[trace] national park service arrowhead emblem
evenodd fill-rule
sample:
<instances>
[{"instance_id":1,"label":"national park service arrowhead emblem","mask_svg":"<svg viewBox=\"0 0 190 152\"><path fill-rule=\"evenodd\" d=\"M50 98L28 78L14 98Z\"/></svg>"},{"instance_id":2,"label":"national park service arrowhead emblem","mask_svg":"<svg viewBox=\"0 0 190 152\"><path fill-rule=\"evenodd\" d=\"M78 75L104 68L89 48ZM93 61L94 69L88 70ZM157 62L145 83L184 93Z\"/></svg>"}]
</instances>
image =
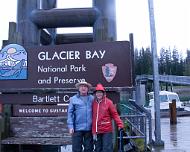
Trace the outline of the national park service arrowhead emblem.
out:
<instances>
[{"instance_id":1,"label":"national park service arrowhead emblem","mask_svg":"<svg viewBox=\"0 0 190 152\"><path fill-rule=\"evenodd\" d=\"M108 63L102 66L102 71L103 75L107 82L111 82L114 78L116 74L117 70L117 66L113 66L115 65L111 63Z\"/></svg>"}]
</instances>

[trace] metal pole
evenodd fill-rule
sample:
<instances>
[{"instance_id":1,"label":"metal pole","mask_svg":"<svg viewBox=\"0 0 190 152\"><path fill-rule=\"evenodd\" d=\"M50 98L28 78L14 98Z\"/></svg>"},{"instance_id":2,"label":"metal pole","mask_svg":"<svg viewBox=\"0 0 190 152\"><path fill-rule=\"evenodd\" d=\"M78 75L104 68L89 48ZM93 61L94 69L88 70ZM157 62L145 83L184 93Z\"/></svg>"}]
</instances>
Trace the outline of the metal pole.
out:
<instances>
[{"instance_id":1,"label":"metal pole","mask_svg":"<svg viewBox=\"0 0 190 152\"><path fill-rule=\"evenodd\" d=\"M153 71L154 93L154 98L155 118L155 138L154 145L160 146L165 144L164 143L161 139L161 132L160 115L160 110L159 93L159 81L158 64L157 50L156 37L155 22L154 17L154 13L153 0L148 0L149 8L149 16L150 24L151 42L151 46L153 61Z\"/></svg>"},{"instance_id":2,"label":"metal pole","mask_svg":"<svg viewBox=\"0 0 190 152\"><path fill-rule=\"evenodd\" d=\"M133 35L131 32L129 35L130 49L131 49L132 63L132 82L134 87L135 85L135 76L136 78L135 71L135 63L134 50L134 40Z\"/></svg>"}]
</instances>

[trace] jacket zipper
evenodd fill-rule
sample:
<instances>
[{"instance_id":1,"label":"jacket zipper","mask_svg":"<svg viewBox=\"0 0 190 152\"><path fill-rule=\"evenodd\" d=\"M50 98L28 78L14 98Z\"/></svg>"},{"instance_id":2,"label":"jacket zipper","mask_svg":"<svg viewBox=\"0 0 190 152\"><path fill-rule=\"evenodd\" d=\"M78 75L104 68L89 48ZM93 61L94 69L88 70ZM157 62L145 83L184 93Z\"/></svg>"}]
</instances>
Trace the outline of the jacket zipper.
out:
<instances>
[{"instance_id":1,"label":"jacket zipper","mask_svg":"<svg viewBox=\"0 0 190 152\"><path fill-rule=\"evenodd\" d=\"M96 121L96 134L98 131L98 125L97 122L98 124L98 119L99 107L99 101L98 104L97 110Z\"/></svg>"},{"instance_id":2,"label":"jacket zipper","mask_svg":"<svg viewBox=\"0 0 190 152\"><path fill-rule=\"evenodd\" d=\"M89 102L85 103L86 107L86 129L88 129L88 117L87 119L88 115L87 117L87 111L88 107L87 109L88 103Z\"/></svg>"}]
</instances>

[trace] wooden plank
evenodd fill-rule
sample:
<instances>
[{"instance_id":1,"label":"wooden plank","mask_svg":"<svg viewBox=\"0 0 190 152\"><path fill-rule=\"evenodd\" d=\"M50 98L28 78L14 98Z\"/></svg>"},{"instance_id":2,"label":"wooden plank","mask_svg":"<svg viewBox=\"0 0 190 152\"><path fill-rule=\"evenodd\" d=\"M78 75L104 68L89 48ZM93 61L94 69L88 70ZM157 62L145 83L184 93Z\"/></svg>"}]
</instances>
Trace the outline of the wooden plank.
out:
<instances>
[{"instance_id":1,"label":"wooden plank","mask_svg":"<svg viewBox=\"0 0 190 152\"><path fill-rule=\"evenodd\" d=\"M67 126L66 119L65 117L11 117L10 120L12 135L12 136L22 138L26 137L29 138L59 138L68 137L70 136L68 132Z\"/></svg>"},{"instance_id":2,"label":"wooden plank","mask_svg":"<svg viewBox=\"0 0 190 152\"><path fill-rule=\"evenodd\" d=\"M18 32L15 33L15 38L16 42L15 43L22 45L23 41L22 36L22 34Z\"/></svg>"},{"instance_id":3,"label":"wooden plank","mask_svg":"<svg viewBox=\"0 0 190 152\"><path fill-rule=\"evenodd\" d=\"M12 137L2 140L1 144L17 144L32 145L71 145L71 137L57 138L23 138Z\"/></svg>"},{"instance_id":4,"label":"wooden plank","mask_svg":"<svg viewBox=\"0 0 190 152\"><path fill-rule=\"evenodd\" d=\"M36 93L24 94L20 94L8 93L0 94L0 103L7 104L30 104L34 105L41 104L60 104L58 103L68 104L69 102L69 98L76 94L78 92L76 91L69 91L71 92L57 93L40 93L34 94ZM108 98L112 99L114 103L118 103L120 100L120 91L118 90L116 91L107 91L106 94Z\"/></svg>"},{"instance_id":5,"label":"wooden plank","mask_svg":"<svg viewBox=\"0 0 190 152\"><path fill-rule=\"evenodd\" d=\"M0 103L7 104L39 104L61 104L59 103L68 104L69 102L69 98L75 94L77 92L69 92L65 93L52 93L46 94L48 93L41 94L37 93L39 94L31 93L33 94L0 94Z\"/></svg>"},{"instance_id":6,"label":"wooden plank","mask_svg":"<svg viewBox=\"0 0 190 152\"><path fill-rule=\"evenodd\" d=\"M50 34L45 31L46 30L41 29L40 34L40 41L43 45L47 45L51 44L52 40L52 38Z\"/></svg>"},{"instance_id":7,"label":"wooden plank","mask_svg":"<svg viewBox=\"0 0 190 152\"><path fill-rule=\"evenodd\" d=\"M21 89L40 89L47 88L51 89L58 88L56 89L67 88L75 88L75 84L79 82L84 81L90 82L94 86L100 82L106 87L132 87L131 74L130 45L128 41L107 42L85 43L59 45L28 47L24 48L26 52L29 52L27 58L27 67L22 65L22 72L19 73L19 75L13 75L10 77L2 77L1 75L1 80L7 80L5 81L0 81L0 88L1 92L12 90L15 92Z\"/></svg>"},{"instance_id":8,"label":"wooden plank","mask_svg":"<svg viewBox=\"0 0 190 152\"><path fill-rule=\"evenodd\" d=\"M16 35L15 37L16 29L16 23L14 22L9 22L9 36L8 37L9 43L16 43Z\"/></svg>"},{"instance_id":9,"label":"wooden plank","mask_svg":"<svg viewBox=\"0 0 190 152\"><path fill-rule=\"evenodd\" d=\"M3 40L2 43L2 48L9 44L9 41L7 40Z\"/></svg>"}]
</instances>

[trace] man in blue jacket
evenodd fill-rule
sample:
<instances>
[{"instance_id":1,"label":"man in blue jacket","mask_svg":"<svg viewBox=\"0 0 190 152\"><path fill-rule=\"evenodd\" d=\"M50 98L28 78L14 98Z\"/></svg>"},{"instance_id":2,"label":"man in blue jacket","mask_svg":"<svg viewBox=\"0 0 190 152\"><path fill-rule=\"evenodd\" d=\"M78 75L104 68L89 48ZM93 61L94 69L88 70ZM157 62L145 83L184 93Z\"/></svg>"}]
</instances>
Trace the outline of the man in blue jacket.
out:
<instances>
[{"instance_id":1,"label":"man in blue jacket","mask_svg":"<svg viewBox=\"0 0 190 152\"><path fill-rule=\"evenodd\" d=\"M67 122L69 130L69 132L72 136L72 151L75 152L82 152L83 147L84 148L84 152L92 152L93 150L93 143L92 130L91 132L92 126L92 106L93 96L88 94L89 91L92 85L86 82L80 82L75 85L78 90L79 90L78 94L77 94L70 98L70 102L68 108L68 117Z\"/></svg>"}]
</instances>

